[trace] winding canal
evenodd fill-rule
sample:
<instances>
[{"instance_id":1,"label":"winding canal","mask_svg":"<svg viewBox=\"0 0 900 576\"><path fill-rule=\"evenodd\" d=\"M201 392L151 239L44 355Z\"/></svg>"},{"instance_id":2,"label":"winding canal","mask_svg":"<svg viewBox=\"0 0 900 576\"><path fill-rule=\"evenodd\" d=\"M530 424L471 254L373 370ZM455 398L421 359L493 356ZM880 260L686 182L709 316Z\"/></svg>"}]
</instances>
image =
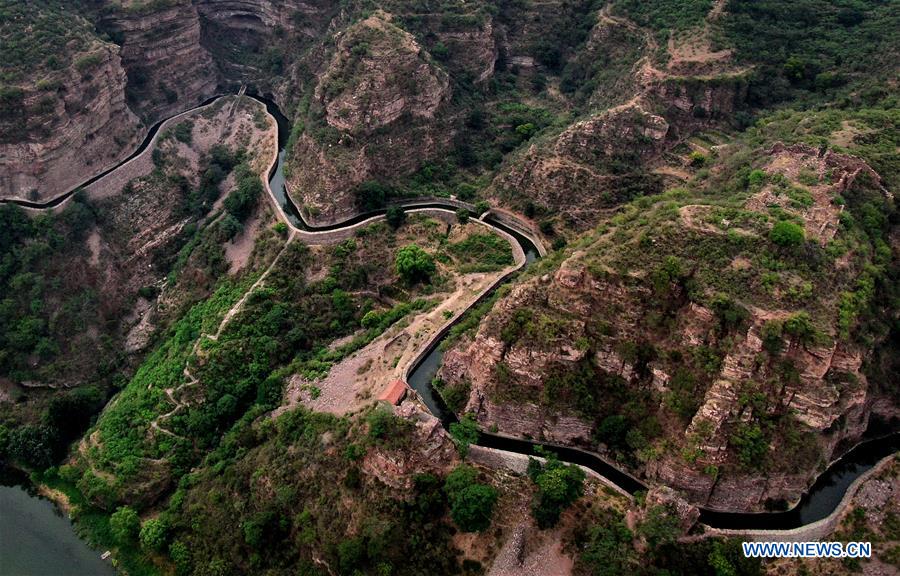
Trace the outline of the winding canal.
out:
<instances>
[{"instance_id":1,"label":"winding canal","mask_svg":"<svg viewBox=\"0 0 900 576\"><path fill-rule=\"evenodd\" d=\"M700 522L714 528L745 530L786 530L800 527L829 516L839 504L852 482L884 458L897 453L900 448L900 433L893 433L861 443L827 468L794 508L781 512L747 513L724 512L701 508ZM583 465L598 473L629 493L648 489L645 483L594 453L575 448L482 432L478 445L529 455L533 454L535 446L542 446L556 452L561 460ZM283 169L290 123L272 100L258 95L250 95L265 105L278 124L279 156L268 177L272 193L290 222L298 230L311 232L337 230L351 226L385 213L385 209L360 214L341 222L322 226L308 224L285 191ZM431 343L429 351L408 371L407 381L417 392L429 410L447 426L457 418L443 403L431 384L442 362L441 337ZM486 222L514 237L527 257L522 269L541 257L538 248L528 237L488 216ZM396 204L406 208L441 208L455 210L466 204L448 199L403 200ZM164 120L153 126L142 144L134 153L115 167L105 171L82 184L79 188L93 183L143 152L152 141ZM36 209L57 207L76 191L72 190L47 202L40 203L14 199L1 200ZM489 296L489 292L472 305L469 310ZM214 102L218 97L205 102L201 106ZM466 317L464 313L456 322Z\"/></svg>"}]
</instances>

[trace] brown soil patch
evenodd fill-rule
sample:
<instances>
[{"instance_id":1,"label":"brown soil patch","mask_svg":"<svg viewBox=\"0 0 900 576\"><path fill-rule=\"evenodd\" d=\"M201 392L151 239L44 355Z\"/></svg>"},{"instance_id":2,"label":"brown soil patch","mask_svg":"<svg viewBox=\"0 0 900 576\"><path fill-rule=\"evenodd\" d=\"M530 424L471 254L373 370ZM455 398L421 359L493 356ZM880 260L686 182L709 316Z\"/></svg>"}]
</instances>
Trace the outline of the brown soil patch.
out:
<instances>
[{"instance_id":1,"label":"brown soil patch","mask_svg":"<svg viewBox=\"0 0 900 576\"><path fill-rule=\"evenodd\" d=\"M229 263L229 274L234 274L245 268L250 259L257 238L259 234L269 220L268 216L263 214L263 210L258 209L252 218L247 221L242 232L229 242L224 245L226 259Z\"/></svg>"},{"instance_id":2,"label":"brown soil patch","mask_svg":"<svg viewBox=\"0 0 900 576\"><path fill-rule=\"evenodd\" d=\"M451 293L437 295L440 304L428 311L400 321L371 343L334 366L324 379L309 381L297 374L290 379L283 406L278 408L277 415L300 403L314 410L342 414L355 411L379 396L393 380L403 378L407 367L415 358L421 349L448 321L444 311L456 312L468 308L482 292L494 283L504 272L454 275L455 289ZM319 392L313 393L314 387Z\"/></svg>"}]
</instances>

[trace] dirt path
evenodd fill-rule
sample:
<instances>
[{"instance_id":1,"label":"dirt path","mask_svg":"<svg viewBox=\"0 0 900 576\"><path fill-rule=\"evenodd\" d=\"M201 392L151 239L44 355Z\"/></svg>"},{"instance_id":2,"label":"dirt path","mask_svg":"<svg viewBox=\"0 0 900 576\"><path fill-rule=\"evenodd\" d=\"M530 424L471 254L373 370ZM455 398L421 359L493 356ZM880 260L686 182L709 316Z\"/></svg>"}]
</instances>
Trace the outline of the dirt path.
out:
<instances>
[{"instance_id":1,"label":"dirt path","mask_svg":"<svg viewBox=\"0 0 900 576\"><path fill-rule=\"evenodd\" d=\"M295 234L291 233L284 245L268 267L243 295L226 313L220 322L214 335L202 333L195 342L192 349L192 356L198 355L200 351L200 346L204 338L216 341L230 321L242 310L249 296L261 286L274 268L282 256L296 238ZM174 404L174 408L168 412L157 416L150 424L151 429L180 439L187 439L159 425L160 421L168 419L188 404L178 400L176 394L189 387L199 385L199 380L190 371L186 366L182 372L187 381L176 388L168 388L164 390L169 401Z\"/></svg>"}]
</instances>

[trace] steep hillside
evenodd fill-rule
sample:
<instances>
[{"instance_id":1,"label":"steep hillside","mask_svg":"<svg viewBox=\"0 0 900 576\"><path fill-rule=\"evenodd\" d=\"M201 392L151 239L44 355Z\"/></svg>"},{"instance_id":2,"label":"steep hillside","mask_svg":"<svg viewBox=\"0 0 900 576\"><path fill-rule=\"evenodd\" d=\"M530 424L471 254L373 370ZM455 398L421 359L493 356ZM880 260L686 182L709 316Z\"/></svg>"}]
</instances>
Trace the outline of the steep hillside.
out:
<instances>
[{"instance_id":1,"label":"steep hillside","mask_svg":"<svg viewBox=\"0 0 900 576\"><path fill-rule=\"evenodd\" d=\"M884 306L891 308L896 271L894 198L879 175L861 158L800 144L771 143L769 131L792 123L774 119L745 140L717 146L714 159L705 155L689 186L635 201L500 300L473 336L445 356L443 378L450 387L470 390L466 407L484 427L507 433L603 449L661 483L681 489L696 502L727 509L751 509L797 499L821 465L864 431L873 405L882 397L896 398L896 382L865 378L874 347L887 338L897 311L882 317Z\"/></svg>"},{"instance_id":2,"label":"steep hillside","mask_svg":"<svg viewBox=\"0 0 900 576\"><path fill-rule=\"evenodd\" d=\"M126 78L119 47L98 37L91 24L62 3L53 1L24 3L6 0L0 7L0 124L0 195L31 200L46 200L114 164L129 153L139 140L140 121L126 105L124 90Z\"/></svg>"},{"instance_id":3,"label":"steep hillside","mask_svg":"<svg viewBox=\"0 0 900 576\"><path fill-rule=\"evenodd\" d=\"M1 446L5 456L36 467L44 467L64 455L69 443L90 424L91 413L102 407L102 401L122 385L154 339L155 332L181 317L188 305L209 295L211 286L234 265L229 260L229 245L243 233L240 218L250 221L249 213L233 215L221 209L225 195L247 188L247 173L267 150L262 144L266 134L255 125L253 112L260 112L261 104L245 101L232 121L226 124L236 102L221 101L163 133L145 155L130 166L134 171L102 178L55 213L38 214L10 205L1 205L3 265L0 274L4 294L0 308L0 380L3 392L0 407L0 428L14 435ZM65 407L89 397L93 400L69 418Z\"/></svg>"},{"instance_id":4,"label":"steep hillside","mask_svg":"<svg viewBox=\"0 0 900 576\"><path fill-rule=\"evenodd\" d=\"M339 36L334 55L318 82L313 96L308 103L308 117L297 119L306 126L292 150L289 184L306 212L316 221L330 222L356 213L352 189L368 180L385 179L413 171L423 162L446 149L451 135L439 126L438 119L446 110L450 92L447 76L421 47L410 34L392 24L389 14L379 13L352 26Z\"/></svg>"},{"instance_id":5,"label":"steep hillside","mask_svg":"<svg viewBox=\"0 0 900 576\"><path fill-rule=\"evenodd\" d=\"M126 573L204 576L238 574L750 574L791 570L742 557L739 545L697 525L701 506L733 511L780 509L796 502L826 465L860 439L871 423L895 427L900 417L900 212L900 112L897 95L900 15L895 2L876 0L346 0L0 0L0 197L46 202L131 155L151 125L222 93L246 91L272 99L288 120L281 126L252 98L225 97L164 123L146 151L51 210L0 205L0 462L31 472L39 489L64 503L83 536L112 555ZM646 482L650 491L632 497L546 451L530 456L476 445L479 430L591 449ZM895 560L896 465L868 482L833 537L878 537L879 562ZM435 389L461 418L445 429L419 396L397 383L448 329ZM275 157L281 159L286 192L311 223L332 223L391 205L383 218L324 233L309 232L275 204L265 185ZM507 219L541 243L539 261L469 210L399 209L395 200L433 196L465 200L473 211ZM399 407L377 400L405 390Z\"/></svg>"}]
</instances>

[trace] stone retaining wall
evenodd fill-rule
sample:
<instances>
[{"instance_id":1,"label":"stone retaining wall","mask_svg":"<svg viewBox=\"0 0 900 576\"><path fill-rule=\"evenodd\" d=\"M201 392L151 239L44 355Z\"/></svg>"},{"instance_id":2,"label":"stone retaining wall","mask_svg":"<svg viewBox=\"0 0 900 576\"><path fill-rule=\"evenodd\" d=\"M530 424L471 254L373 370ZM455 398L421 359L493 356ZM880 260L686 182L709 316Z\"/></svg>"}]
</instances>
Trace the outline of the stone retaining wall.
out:
<instances>
[{"instance_id":1,"label":"stone retaining wall","mask_svg":"<svg viewBox=\"0 0 900 576\"><path fill-rule=\"evenodd\" d=\"M520 474L526 474L529 458L535 458L543 463L544 459L539 457L474 445L470 445L467 457L468 461L493 469L505 469ZM605 477L584 466L580 466L590 478L594 479L632 501L634 497Z\"/></svg>"},{"instance_id":2,"label":"stone retaining wall","mask_svg":"<svg viewBox=\"0 0 900 576\"><path fill-rule=\"evenodd\" d=\"M794 529L784 530L742 530L720 529L705 527L703 538L712 536L721 537L735 537L747 541L770 541L799 542L818 541L829 537L836 529L847 512L859 488L869 479L888 467L896 456L892 455L881 460L872 468L858 477L847 489L841 501L830 515L820 520Z\"/></svg>"}]
</instances>

